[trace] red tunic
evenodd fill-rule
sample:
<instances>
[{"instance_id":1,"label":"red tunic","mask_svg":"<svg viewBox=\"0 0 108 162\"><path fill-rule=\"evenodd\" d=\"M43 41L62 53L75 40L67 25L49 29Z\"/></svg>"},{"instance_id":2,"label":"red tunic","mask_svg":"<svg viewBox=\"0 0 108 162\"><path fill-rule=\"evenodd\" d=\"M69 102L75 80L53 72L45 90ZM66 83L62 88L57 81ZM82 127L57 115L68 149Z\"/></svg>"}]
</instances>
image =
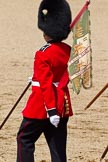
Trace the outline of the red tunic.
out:
<instances>
[{"instance_id":1,"label":"red tunic","mask_svg":"<svg viewBox=\"0 0 108 162\"><path fill-rule=\"evenodd\" d=\"M69 116L73 115L72 114L72 110L71 106L70 97L67 85L68 85L69 79L67 69L67 65L70 55L70 46L62 42L58 42L60 43L48 43L38 51L36 53L34 61L34 73L32 79L32 81L38 81L40 85L41 86L32 86L32 92L27 102L26 106L22 112L24 117L39 119L44 119L48 117L47 110L50 110L56 108L57 112L58 115L62 117ZM59 84L57 88L53 83L55 82L59 82Z\"/></svg>"}]
</instances>

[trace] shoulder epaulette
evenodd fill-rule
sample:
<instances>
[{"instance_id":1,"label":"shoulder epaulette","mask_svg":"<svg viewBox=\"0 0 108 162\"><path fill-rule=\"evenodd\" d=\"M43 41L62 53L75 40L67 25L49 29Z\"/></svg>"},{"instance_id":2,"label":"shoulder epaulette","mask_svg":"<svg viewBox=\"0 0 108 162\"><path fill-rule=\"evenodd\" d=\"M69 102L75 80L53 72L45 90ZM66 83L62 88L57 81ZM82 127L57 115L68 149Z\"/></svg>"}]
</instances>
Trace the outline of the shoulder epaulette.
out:
<instances>
[{"instance_id":1,"label":"shoulder epaulette","mask_svg":"<svg viewBox=\"0 0 108 162\"><path fill-rule=\"evenodd\" d=\"M52 45L49 43L48 43L39 49L41 50L39 51L43 51L43 52Z\"/></svg>"}]
</instances>

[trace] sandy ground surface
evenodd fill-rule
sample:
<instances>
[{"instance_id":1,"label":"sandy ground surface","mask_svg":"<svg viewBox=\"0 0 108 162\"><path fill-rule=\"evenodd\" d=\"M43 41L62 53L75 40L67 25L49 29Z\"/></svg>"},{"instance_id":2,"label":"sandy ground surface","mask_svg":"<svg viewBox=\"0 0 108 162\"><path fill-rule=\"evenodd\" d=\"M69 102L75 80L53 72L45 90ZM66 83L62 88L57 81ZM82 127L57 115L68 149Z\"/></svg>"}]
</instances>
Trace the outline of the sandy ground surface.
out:
<instances>
[{"instance_id":1,"label":"sandy ground surface","mask_svg":"<svg viewBox=\"0 0 108 162\"><path fill-rule=\"evenodd\" d=\"M68 137L67 150L68 162L98 162L104 150L108 144L108 89L102 94L88 110L84 110L85 107L91 100L104 86L108 81L108 42L107 38L108 32L108 0L100 0L96 1L92 1L90 6L91 16L91 24L93 59L93 86L91 89L87 90L82 89L79 95L74 94L72 90L70 90L71 94L71 98L73 106L74 116L69 120L68 127ZM27 84L27 78L32 75L32 68L34 55L35 51L41 47L45 43L42 37L42 33L37 28L37 11L40 1L40 0L33 1L27 0L17 0L19 1L11 0L0 0L0 124L2 122L16 101ZM16 135L22 118L21 111L24 106L27 99L30 93L30 88L4 126L0 131L0 162L15 162L16 156ZM48 148L45 140L43 134L36 144L35 161L39 162L43 160L50 161L50 156ZM83 0L68 0L70 5L73 12L73 17L74 17L86 1ZM66 41L67 43L72 44L72 33ZM105 158L108 159L108 152Z\"/></svg>"}]
</instances>

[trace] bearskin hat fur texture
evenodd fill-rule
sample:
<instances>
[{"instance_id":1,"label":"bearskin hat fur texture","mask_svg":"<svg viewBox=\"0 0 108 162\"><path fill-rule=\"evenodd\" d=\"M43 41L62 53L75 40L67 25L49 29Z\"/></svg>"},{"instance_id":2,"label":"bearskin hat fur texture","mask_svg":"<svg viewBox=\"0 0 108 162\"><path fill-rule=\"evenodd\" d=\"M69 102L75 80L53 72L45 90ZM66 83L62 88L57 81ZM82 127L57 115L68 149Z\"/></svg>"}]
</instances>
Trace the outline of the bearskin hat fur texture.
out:
<instances>
[{"instance_id":1,"label":"bearskin hat fur texture","mask_svg":"<svg viewBox=\"0 0 108 162\"><path fill-rule=\"evenodd\" d=\"M66 0L42 0L42 2L40 4L38 14L38 25L39 29L41 29L46 35L50 36L53 40L57 41L61 41L67 38L70 31L70 27L69 26L72 20L71 19L71 11L69 5Z\"/></svg>"}]
</instances>

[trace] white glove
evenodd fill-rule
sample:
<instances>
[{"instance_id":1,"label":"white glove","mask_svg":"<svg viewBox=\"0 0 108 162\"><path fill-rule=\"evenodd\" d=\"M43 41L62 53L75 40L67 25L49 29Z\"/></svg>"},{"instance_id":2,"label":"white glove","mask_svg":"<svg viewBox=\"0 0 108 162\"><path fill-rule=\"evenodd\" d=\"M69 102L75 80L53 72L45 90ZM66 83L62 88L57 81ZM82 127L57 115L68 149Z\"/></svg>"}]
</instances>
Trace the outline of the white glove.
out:
<instances>
[{"instance_id":1,"label":"white glove","mask_svg":"<svg viewBox=\"0 0 108 162\"><path fill-rule=\"evenodd\" d=\"M32 82L32 77L28 77L28 83Z\"/></svg>"},{"instance_id":2,"label":"white glove","mask_svg":"<svg viewBox=\"0 0 108 162\"><path fill-rule=\"evenodd\" d=\"M50 119L50 123L56 127L58 127L58 125L60 121L60 117L58 115L54 115L49 118Z\"/></svg>"}]
</instances>

